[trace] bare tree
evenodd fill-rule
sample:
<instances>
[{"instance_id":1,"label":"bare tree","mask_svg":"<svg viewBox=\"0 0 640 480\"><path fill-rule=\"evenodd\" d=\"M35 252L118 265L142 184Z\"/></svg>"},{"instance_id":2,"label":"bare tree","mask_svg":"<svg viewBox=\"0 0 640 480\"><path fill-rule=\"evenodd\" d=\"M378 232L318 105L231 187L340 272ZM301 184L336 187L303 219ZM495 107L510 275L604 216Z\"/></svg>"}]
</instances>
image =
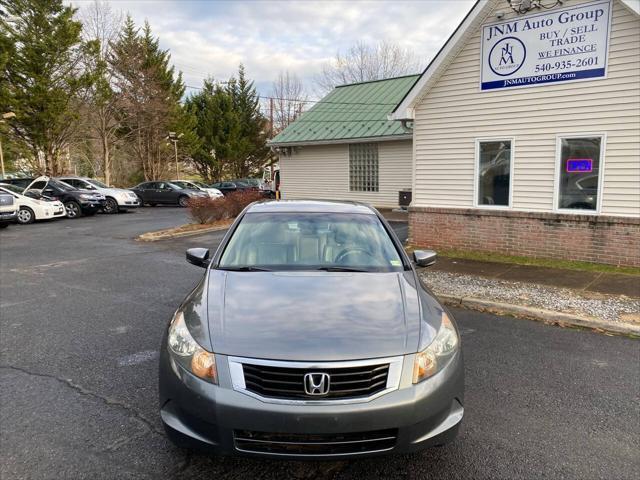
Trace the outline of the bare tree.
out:
<instances>
[{"instance_id":1,"label":"bare tree","mask_svg":"<svg viewBox=\"0 0 640 480\"><path fill-rule=\"evenodd\" d=\"M113 72L108 63L112 49L112 45L117 39L123 24L123 12L114 12L109 4L104 1L95 0L92 4L82 11L83 35L86 40L97 40L99 44L99 52L97 56L90 59L87 67L98 73L98 79L92 89L90 98L84 110L86 130L93 141L99 143L100 157L100 166L95 170L101 170L106 184L111 185L112 171L112 151L117 138L116 134L119 126L117 119L117 96L114 91L114 79Z\"/></svg>"},{"instance_id":2,"label":"bare tree","mask_svg":"<svg viewBox=\"0 0 640 480\"><path fill-rule=\"evenodd\" d=\"M288 71L281 71L272 85L271 95L270 110L272 110L273 124L273 133L274 135L283 130L301 114L306 106L308 98L302 82L298 76Z\"/></svg>"},{"instance_id":3,"label":"bare tree","mask_svg":"<svg viewBox=\"0 0 640 480\"><path fill-rule=\"evenodd\" d=\"M374 45L358 42L343 53L338 51L333 59L323 65L320 73L314 80L320 94L324 94L338 85L381 79L415 73L419 70L419 64L415 56L411 51L393 43L383 41Z\"/></svg>"}]
</instances>

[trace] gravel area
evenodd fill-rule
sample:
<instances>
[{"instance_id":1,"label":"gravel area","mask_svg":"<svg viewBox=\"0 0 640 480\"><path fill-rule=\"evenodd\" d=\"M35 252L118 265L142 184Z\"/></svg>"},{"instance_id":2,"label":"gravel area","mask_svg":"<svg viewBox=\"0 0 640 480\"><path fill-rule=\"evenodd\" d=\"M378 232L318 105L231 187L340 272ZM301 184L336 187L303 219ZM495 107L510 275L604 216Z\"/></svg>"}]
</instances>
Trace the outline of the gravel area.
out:
<instances>
[{"instance_id":1,"label":"gravel area","mask_svg":"<svg viewBox=\"0 0 640 480\"><path fill-rule=\"evenodd\" d=\"M598 318L602 320L613 321L636 322L640 321L640 300L622 297L588 293L567 289L520 282L514 282L471 275L466 275L435 271L420 273L424 281L435 293L456 297L473 298L541 308L554 311Z\"/></svg>"}]
</instances>

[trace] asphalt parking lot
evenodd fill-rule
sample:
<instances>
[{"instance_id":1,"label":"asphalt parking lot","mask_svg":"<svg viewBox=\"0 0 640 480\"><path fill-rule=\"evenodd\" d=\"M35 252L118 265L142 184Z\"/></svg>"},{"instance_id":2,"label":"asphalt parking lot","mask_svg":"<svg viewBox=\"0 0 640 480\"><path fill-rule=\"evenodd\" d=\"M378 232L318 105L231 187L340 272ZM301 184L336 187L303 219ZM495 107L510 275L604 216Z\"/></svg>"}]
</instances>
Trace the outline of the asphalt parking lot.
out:
<instances>
[{"instance_id":1,"label":"asphalt parking lot","mask_svg":"<svg viewBox=\"0 0 640 480\"><path fill-rule=\"evenodd\" d=\"M0 232L0 478L121 478L330 479L381 478L421 479L434 478L637 478L640 471L640 344L637 340L549 326L529 321L459 310L454 311L461 327L466 367L465 421L457 443L414 455L342 462L283 462L213 457L174 448L164 436L157 410L157 353L164 326L183 297L189 292L204 271L184 262L184 250L192 246L215 247L222 237L221 232L154 243L135 242L137 234L186 222L186 211L174 208L146 208L133 213L10 227ZM400 233L406 234L406 225L394 224Z\"/></svg>"}]
</instances>

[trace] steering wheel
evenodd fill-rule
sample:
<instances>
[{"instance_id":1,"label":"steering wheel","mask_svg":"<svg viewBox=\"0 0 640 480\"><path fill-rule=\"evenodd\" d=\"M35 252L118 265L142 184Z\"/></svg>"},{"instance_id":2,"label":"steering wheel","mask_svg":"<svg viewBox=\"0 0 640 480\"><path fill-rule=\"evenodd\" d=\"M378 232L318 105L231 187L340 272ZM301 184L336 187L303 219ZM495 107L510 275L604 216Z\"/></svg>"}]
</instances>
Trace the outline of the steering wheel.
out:
<instances>
[{"instance_id":1,"label":"steering wheel","mask_svg":"<svg viewBox=\"0 0 640 480\"><path fill-rule=\"evenodd\" d=\"M350 247L342 250L336 257L334 261L339 264L347 257L351 255L358 255L363 254L375 260L377 259L372 253L365 249L360 247Z\"/></svg>"}]
</instances>

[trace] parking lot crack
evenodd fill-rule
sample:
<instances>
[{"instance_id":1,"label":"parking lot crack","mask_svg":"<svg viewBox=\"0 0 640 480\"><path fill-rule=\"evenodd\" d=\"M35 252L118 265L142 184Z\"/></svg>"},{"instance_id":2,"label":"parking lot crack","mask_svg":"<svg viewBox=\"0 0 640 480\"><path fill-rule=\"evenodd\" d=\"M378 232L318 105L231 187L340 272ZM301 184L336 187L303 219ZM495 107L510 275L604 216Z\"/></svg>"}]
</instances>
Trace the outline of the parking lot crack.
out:
<instances>
[{"instance_id":1,"label":"parking lot crack","mask_svg":"<svg viewBox=\"0 0 640 480\"><path fill-rule=\"evenodd\" d=\"M11 365L0 365L0 369L13 370L31 376L43 378L53 379L70 388L81 395L93 398L99 400L107 405L118 407L124 410L132 417L146 426L152 432L164 438L164 432L158 428L154 423L139 412L133 407L125 402L111 398L90 390L74 382L70 379L61 377L55 375L35 372L33 372L24 368Z\"/></svg>"}]
</instances>

